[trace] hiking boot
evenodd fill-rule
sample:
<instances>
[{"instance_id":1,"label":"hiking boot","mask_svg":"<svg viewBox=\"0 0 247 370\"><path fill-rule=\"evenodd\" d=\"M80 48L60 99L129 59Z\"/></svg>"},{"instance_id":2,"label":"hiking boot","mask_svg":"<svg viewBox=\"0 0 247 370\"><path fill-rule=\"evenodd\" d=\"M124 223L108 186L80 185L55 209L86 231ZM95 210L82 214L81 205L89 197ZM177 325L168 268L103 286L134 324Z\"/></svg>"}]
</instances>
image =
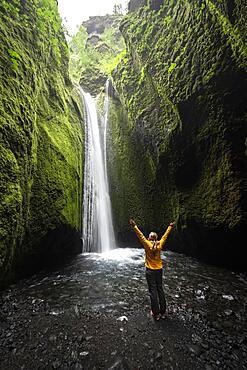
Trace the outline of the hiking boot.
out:
<instances>
[{"instance_id":1,"label":"hiking boot","mask_svg":"<svg viewBox=\"0 0 247 370\"><path fill-rule=\"evenodd\" d=\"M153 319L156 321L159 321L160 319L160 314L155 314L157 315L153 315Z\"/></svg>"},{"instance_id":2,"label":"hiking boot","mask_svg":"<svg viewBox=\"0 0 247 370\"><path fill-rule=\"evenodd\" d=\"M152 311L151 309L150 314L153 318L155 321L159 321L160 319L160 314L154 314Z\"/></svg>"}]
</instances>

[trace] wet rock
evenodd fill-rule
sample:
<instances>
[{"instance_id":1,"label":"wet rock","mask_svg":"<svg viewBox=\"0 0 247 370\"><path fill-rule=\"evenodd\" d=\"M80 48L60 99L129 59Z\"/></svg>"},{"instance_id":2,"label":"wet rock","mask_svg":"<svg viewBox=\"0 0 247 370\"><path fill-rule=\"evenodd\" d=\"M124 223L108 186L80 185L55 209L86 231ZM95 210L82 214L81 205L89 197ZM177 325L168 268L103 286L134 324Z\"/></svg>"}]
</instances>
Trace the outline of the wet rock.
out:
<instances>
[{"instance_id":1,"label":"wet rock","mask_svg":"<svg viewBox=\"0 0 247 370\"><path fill-rule=\"evenodd\" d=\"M241 344L247 345L247 335L244 335L240 337L238 341L239 341L240 345Z\"/></svg>"},{"instance_id":2,"label":"wet rock","mask_svg":"<svg viewBox=\"0 0 247 370\"><path fill-rule=\"evenodd\" d=\"M205 366L205 370L213 370L213 367L211 365L207 364Z\"/></svg>"},{"instance_id":3,"label":"wet rock","mask_svg":"<svg viewBox=\"0 0 247 370\"><path fill-rule=\"evenodd\" d=\"M217 321L213 321L211 324L211 326L215 329L216 329L220 330L221 328L221 324Z\"/></svg>"},{"instance_id":4,"label":"wet rock","mask_svg":"<svg viewBox=\"0 0 247 370\"><path fill-rule=\"evenodd\" d=\"M222 295L223 298L231 301L235 299L234 298L232 295L224 295L226 294Z\"/></svg>"},{"instance_id":5,"label":"wet rock","mask_svg":"<svg viewBox=\"0 0 247 370\"><path fill-rule=\"evenodd\" d=\"M159 351L157 354L156 352L155 359L158 360L162 358L162 355Z\"/></svg>"},{"instance_id":6,"label":"wet rock","mask_svg":"<svg viewBox=\"0 0 247 370\"><path fill-rule=\"evenodd\" d=\"M202 290L199 290L195 291L197 299L203 299L204 301L205 297L204 292Z\"/></svg>"},{"instance_id":7,"label":"wet rock","mask_svg":"<svg viewBox=\"0 0 247 370\"><path fill-rule=\"evenodd\" d=\"M224 310L225 315L228 316L232 315L233 313L234 312L230 309L225 309L227 310Z\"/></svg>"},{"instance_id":8,"label":"wet rock","mask_svg":"<svg viewBox=\"0 0 247 370\"><path fill-rule=\"evenodd\" d=\"M12 355L15 355L17 352L17 348L13 348L12 351Z\"/></svg>"},{"instance_id":9,"label":"wet rock","mask_svg":"<svg viewBox=\"0 0 247 370\"><path fill-rule=\"evenodd\" d=\"M204 341L205 342L201 342L200 344L202 348L206 350L207 349L209 348L209 344L208 343Z\"/></svg>"},{"instance_id":10,"label":"wet rock","mask_svg":"<svg viewBox=\"0 0 247 370\"><path fill-rule=\"evenodd\" d=\"M74 308L75 314L79 319L80 315L80 314L78 306L76 305Z\"/></svg>"},{"instance_id":11,"label":"wet rock","mask_svg":"<svg viewBox=\"0 0 247 370\"><path fill-rule=\"evenodd\" d=\"M56 342L57 338L56 335L52 335L49 337L49 341L52 342Z\"/></svg>"},{"instance_id":12,"label":"wet rock","mask_svg":"<svg viewBox=\"0 0 247 370\"><path fill-rule=\"evenodd\" d=\"M79 335L77 338L78 343L79 342L82 342L84 340L84 336L83 335Z\"/></svg>"},{"instance_id":13,"label":"wet rock","mask_svg":"<svg viewBox=\"0 0 247 370\"><path fill-rule=\"evenodd\" d=\"M120 316L122 317L118 317L117 320L118 321L122 321L120 322L124 321L128 321L128 318L125 316Z\"/></svg>"},{"instance_id":14,"label":"wet rock","mask_svg":"<svg viewBox=\"0 0 247 370\"><path fill-rule=\"evenodd\" d=\"M187 347L189 351L197 356L198 356L202 353L202 349L200 345L193 344L189 344L188 346L187 344Z\"/></svg>"},{"instance_id":15,"label":"wet rock","mask_svg":"<svg viewBox=\"0 0 247 370\"><path fill-rule=\"evenodd\" d=\"M130 370L130 366L129 366L127 361L124 359L119 359L115 361L114 364L109 367L108 370Z\"/></svg>"},{"instance_id":16,"label":"wet rock","mask_svg":"<svg viewBox=\"0 0 247 370\"><path fill-rule=\"evenodd\" d=\"M83 366L79 363L78 362L74 365L74 369L77 370L82 370L83 368Z\"/></svg>"},{"instance_id":17,"label":"wet rock","mask_svg":"<svg viewBox=\"0 0 247 370\"><path fill-rule=\"evenodd\" d=\"M225 329L229 329L233 327L233 323L229 321L222 321L222 327Z\"/></svg>"},{"instance_id":18,"label":"wet rock","mask_svg":"<svg viewBox=\"0 0 247 370\"><path fill-rule=\"evenodd\" d=\"M194 333L193 332L192 337L193 342L200 342L201 341L201 337L197 334Z\"/></svg>"},{"instance_id":19,"label":"wet rock","mask_svg":"<svg viewBox=\"0 0 247 370\"><path fill-rule=\"evenodd\" d=\"M53 361L52 364L52 368L55 369L59 368L61 366L61 362L57 360L55 361Z\"/></svg>"},{"instance_id":20,"label":"wet rock","mask_svg":"<svg viewBox=\"0 0 247 370\"><path fill-rule=\"evenodd\" d=\"M77 360L78 356L78 355L77 351L73 350L71 353L70 357L72 358L70 359Z\"/></svg>"},{"instance_id":21,"label":"wet rock","mask_svg":"<svg viewBox=\"0 0 247 370\"><path fill-rule=\"evenodd\" d=\"M102 263L89 270L95 272L102 265L102 273L90 275L90 282L85 274L81 283L88 288L80 295L81 284L76 283L79 289L72 294L71 286L60 286L61 294L57 294L58 285L52 298L47 296L48 292L53 286L53 279L46 279L44 286L35 284L39 288L38 296L44 299L45 304L38 304L34 294L24 290L13 294L5 304L0 297L1 313L6 313L6 320L0 323L0 360L3 370L13 368L11 361L18 360L21 365L25 364L26 369L40 368L77 369L88 368L96 370L102 367L106 370L114 365L120 369L128 366L132 369L143 369L148 363L150 369L163 370L162 363L166 363L168 367L183 368L182 356L189 362L189 368L207 369L226 368L244 369L247 359L247 342L245 316L246 298L244 294L246 290L245 285L241 294L243 301L242 308L239 300L230 301L222 298L222 291L228 291L229 279L225 279L227 284L213 280L211 290L214 300L202 301L195 299L195 290L206 291L196 279L182 282L183 299L180 301L172 296L177 287L170 287L171 278L167 290L168 302L173 311L169 320L159 323L155 330L149 314L149 305L148 296L144 302L146 291L145 279L138 283L138 289L123 289L124 279L128 279L128 285L137 284L131 277L130 269L123 266L111 271L111 265ZM90 296L90 285L95 284L102 285L106 275L108 279L111 274L114 279L120 281L97 291L97 296ZM116 321L125 314L121 302L129 302L128 323L125 319ZM46 304L49 300L48 313L53 311L60 315L45 315ZM10 303L16 299L19 308L16 312ZM39 320L30 316L33 309L40 315ZM106 310L108 302L115 309L111 314ZM128 354L127 366L121 357L123 352ZM132 301L132 290L135 291L135 302ZM80 321L76 314L77 308L80 313ZM114 337L114 347L109 345ZM72 285L75 278L67 281ZM82 273L88 271L83 265ZM60 296L69 298L60 300ZM31 298L26 299L25 293ZM90 309L95 303L95 309ZM174 274L171 269L170 277ZM66 289L71 290L68 295ZM114 285L114 294L111 293ZM180 268L185 268L182 263Z\"/></svg>"}]
</instances>

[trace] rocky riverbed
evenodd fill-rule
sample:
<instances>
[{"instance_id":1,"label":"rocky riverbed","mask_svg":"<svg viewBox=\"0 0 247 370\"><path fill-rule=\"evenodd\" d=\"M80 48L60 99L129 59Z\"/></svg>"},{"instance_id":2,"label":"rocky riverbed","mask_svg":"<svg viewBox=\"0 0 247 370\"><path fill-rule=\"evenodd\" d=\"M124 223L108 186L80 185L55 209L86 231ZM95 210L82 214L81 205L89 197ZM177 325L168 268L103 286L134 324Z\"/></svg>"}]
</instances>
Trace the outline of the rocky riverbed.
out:
<instances>
[{"instance_id":1,"label":"rocky riverbed","mask_svg":"<svg viewBox=\"0 0 247 370\"><path fill-rule=\"evenodd\" d=\"M107 254L82 254L56 269L45 271L15 284L1 292L0 305L0 370L17 369L111 369L118 370L129 369L133 370L140 369L247 369L247 326L246 322L247 284L246 275L199 263L193 259L170 252L164 252L164 285L169 311L169 318L155 323L149 313L149 297L147 291L142 249L127 248L115 250Z\"/></svg>"}]
</instances>

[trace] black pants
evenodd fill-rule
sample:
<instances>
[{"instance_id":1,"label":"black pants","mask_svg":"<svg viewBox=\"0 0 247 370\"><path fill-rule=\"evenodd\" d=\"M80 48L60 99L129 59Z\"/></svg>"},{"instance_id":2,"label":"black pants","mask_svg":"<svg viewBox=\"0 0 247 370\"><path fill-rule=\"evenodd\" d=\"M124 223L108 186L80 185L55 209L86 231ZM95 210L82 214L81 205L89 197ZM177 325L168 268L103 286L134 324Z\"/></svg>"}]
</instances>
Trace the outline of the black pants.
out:
<instances>
[{"instance_id":1,"label":"black pants","mask_svg":"<svg viewBox=\"0 0 247 370\"><path fill-rule=\"evenodd\" d=\"M148 268L146 268L146 277L151 303L151 308L154 315L161 313L162 314L166 312L166 303L165 296L162 284L162 269L157 270L153 270Z\"/></svg>"}]
</instances>

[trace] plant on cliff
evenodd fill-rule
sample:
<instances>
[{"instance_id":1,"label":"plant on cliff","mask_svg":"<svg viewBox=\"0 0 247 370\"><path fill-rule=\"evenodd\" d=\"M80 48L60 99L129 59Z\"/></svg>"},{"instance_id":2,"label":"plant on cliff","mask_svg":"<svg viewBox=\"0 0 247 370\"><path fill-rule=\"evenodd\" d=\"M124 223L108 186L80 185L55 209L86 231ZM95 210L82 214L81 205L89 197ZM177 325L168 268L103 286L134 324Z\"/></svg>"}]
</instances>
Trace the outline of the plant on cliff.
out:
<instances>
[{"instance_id":1,"label":"plant on cliff","mask_svg":"<svg viewBox=\"0 0 247 370\"><path fill-rule=\"evenodd\" d=\"M18 71L19 62L22 60L21 56L16 51L9 49L8 50L8 54L9 54L12 65L13 70Z\"/></svg>"},{"instance_id":2,"label":"plant on cliff","mask_svg":"<svg viewBox=\"0 0 247 370\"><path fill-rule=\"evenodd\" d=\"M125 47L123 38L119 33L118 26L111 28L105 28L104 32L98 36L98 41L95 45L90 43L90 36L87 32L86 28L82 25L81 25L76 35L73 36L69 44L70 50L70 77L76 82L78 82L82 74L86 69L96 67L99 71L105 75L110 75L111 72L115 67L117 63L116 59L117 55L123 51Z\"/></svg>"}]
</instances>

